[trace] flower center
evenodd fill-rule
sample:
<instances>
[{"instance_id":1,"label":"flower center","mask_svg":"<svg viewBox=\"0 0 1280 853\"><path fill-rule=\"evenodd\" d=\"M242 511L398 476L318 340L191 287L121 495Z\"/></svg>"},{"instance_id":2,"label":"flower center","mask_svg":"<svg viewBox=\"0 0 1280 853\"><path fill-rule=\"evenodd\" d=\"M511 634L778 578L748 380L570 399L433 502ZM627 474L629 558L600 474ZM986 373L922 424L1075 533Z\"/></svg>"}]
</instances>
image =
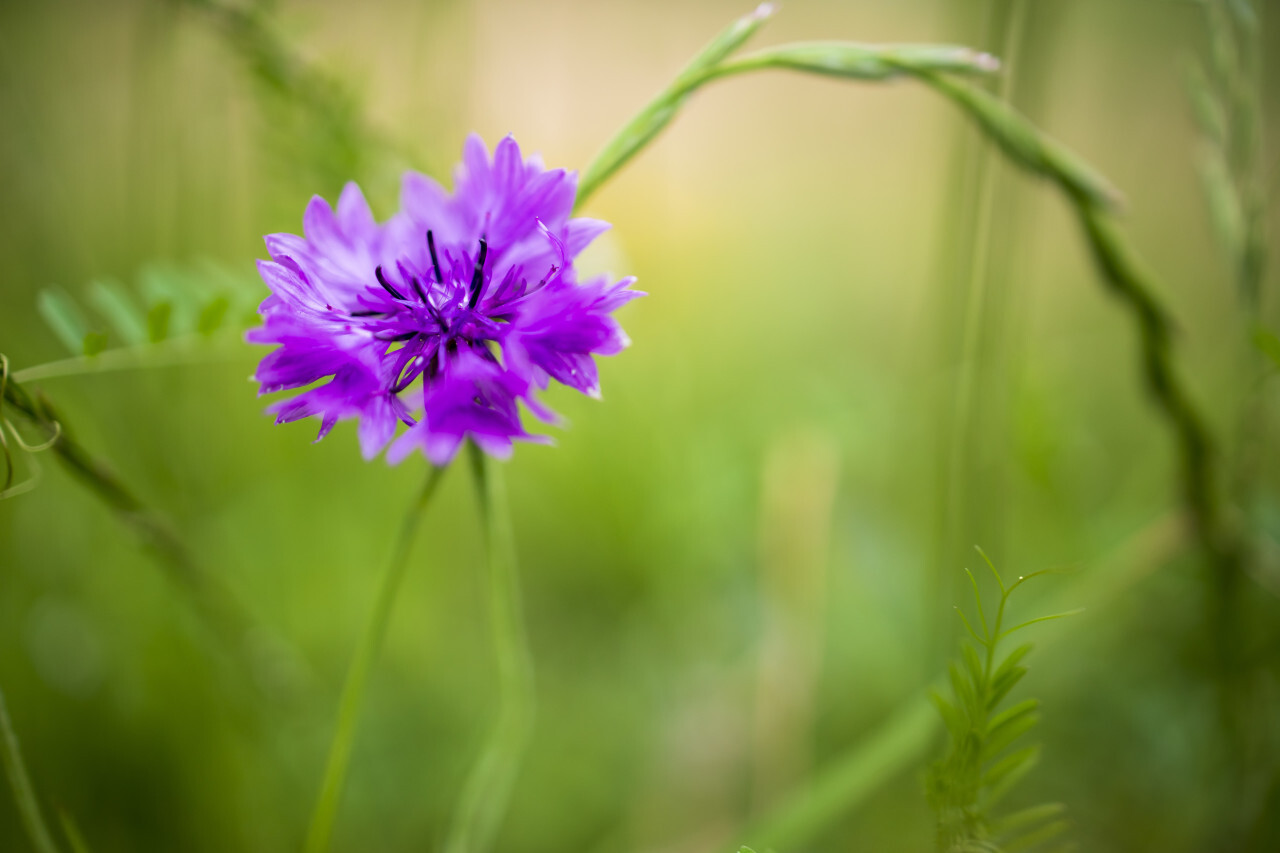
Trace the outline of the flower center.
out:
<instances>
[{"instance_id":1,"label":"flower center","mask_svg":"<svg viewBox=\"0 0 1280 853\"><path fill-rule=\"evenodd\" d=\"M416 274L410 266L396 262L398 277L394 284L381 264L374 269L374 277L392 301L391 306L351 312L351 317L364 319L374 338L387 344L386 354L394 356L392 393L400 393L421 374L425 383L442 369L446 360L465 347L490 360L496 359L484 342L497 338L498 323L477 310L485 289L485 266L488 254L488 242L481 237L469 280L466 284L455 268L450 279L446 280L432 230L426 236L434 279Z\"/></svg>"}]
</instances>

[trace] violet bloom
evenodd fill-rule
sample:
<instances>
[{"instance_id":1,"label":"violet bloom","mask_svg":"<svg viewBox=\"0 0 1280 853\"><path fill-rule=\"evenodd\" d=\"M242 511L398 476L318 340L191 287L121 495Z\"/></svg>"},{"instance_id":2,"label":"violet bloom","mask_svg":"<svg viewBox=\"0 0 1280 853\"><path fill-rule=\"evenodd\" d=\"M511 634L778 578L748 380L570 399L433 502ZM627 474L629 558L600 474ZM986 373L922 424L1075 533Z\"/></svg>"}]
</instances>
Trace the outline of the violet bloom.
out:
<instances>
[{"instance_id":1,"label":"violet bloom","mask_svg":"<svg viewBox=\"0 0 1280 853\"><path fill-rule=\"evenodd\" d=\"M576 173L545 169L537 157L524 158L512 137L501 140L491 158L482 141L474 135L467 139L452 196L428 177L410 172L403 181L401 212L378 225L356 184L347 184L335 210L317 196L304 213L304 237L278 233L265 238L272 260L259 262L259 272L273 293L259 307L265 323L247 334L250 342L279 345L263 359L254 377L265 393L320 384L270 407L279 424L314 415L322 418L318 441L339 421L356 417L363 456L373 458L393 439L400 422L410 427L392 445L387 456L393 465L418 448L437 466L449 462L467 437L493 456L508 457L515 439L546 440L523 429L520 402L544 422L556 419L534 396L553 379L592 396L600 395L594 355L615 355L630 343L611 313L642 293L628 289L635 279L577 281L572 261L608 224L570 216L576 193Z\"/></svg>"}]
</instances>

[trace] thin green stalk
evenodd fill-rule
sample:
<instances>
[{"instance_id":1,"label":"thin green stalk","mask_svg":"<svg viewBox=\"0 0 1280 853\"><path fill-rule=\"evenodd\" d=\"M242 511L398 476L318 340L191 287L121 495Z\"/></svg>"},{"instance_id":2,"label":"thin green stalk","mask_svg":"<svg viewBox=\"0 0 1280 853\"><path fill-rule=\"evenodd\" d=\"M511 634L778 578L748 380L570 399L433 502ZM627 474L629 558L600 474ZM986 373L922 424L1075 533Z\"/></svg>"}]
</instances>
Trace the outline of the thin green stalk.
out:
<instances>
[{"instance_id":1,"label":"thin green stalk","mask_svg":"<svg viewBox=\"0 0 1280 853\"><path fill-rule=\"evenodd\" d=\"M979 398L989 396L985 388L979 388L983 341L992 337L990 326L999 324L992 311L991 261L999 163L988 145L976 150L975 176L976 188L973 197L962 202L972 216L965 217L965 239L971 247L969 261L962 280L963 308L957 378L951 402L950 422L944 430L946 445L942 468L939 565L948 565L958 550L959 530L981 531L986 539L991 533L982 515L998 512L1000 500L990 500L991 493L1000 491L1000 476L983 478L971 461L981 455L978 443L984 433L975 424ZM998 96L1005 101L1011 94L1018 50L1023 33L1026 7L1023 0L1011 0L994 11L994 33L1004 32L1001 50L1005 68L998 81ZM937 645L950 656L952 632L943 632ZM940 578L935 588L943 595L951 595L954 585ZM967 508L970 518L962 520Z\"/></svg>"},{"instance_id":2,"label":"thin green stalk","mask_svg":"<svg viewBox=\"0 0 1280 853\"><path fill-rule=\"evenodd\" d=\"M399 147L369 125L357 97L339 78L328 73L310 61L281 35L271 19L269 3L234 3L223 0L184 0L183 5L203 14L241 57L266 94L279 99L273 103L280 107L296 109L305 122L300 131L305 133L305 139L287 138L290 144L304 145L301 163L289 164L309 166L323 180L338 187L367 163L371 152L399 154ZM291 115L276 113L276 121L288 121Z\"/></svg>"},{"instance_id":3,"label":"thin green stalk","mask_svg":"<svg viewBox=\"0 0 1280 853\"><path fill-rule=\"evenodd\" d=\"M46 379L85 375L134 369L205 364L230 360L241 353L242 342L238 341L234 350L229 346L220 349L207 345L207 337L194 335L172 338L159 343L149 343L110 349L93 356L80 355L28 367L12 372L12 379L21 382L31 382Z\"/></svg>"},{"instance_id":4,"label":"thin green stalk","mask_svg":"<svg viewBox=\"0 0 1280 853\"><path fill-rule=\"evenodd\" d=\"M723 61L756 31L774 11L772 4L762 3L753 12L734 21L705 46L671 83L610 140L583 172L578 187L576 207L580 207L611 176L658 135L676 114L689 94L701 84L705 72Z\"/></svg>"},{"instance_id":5,"label":"thin green stalk","mask_svg":"<svg viewBox=\"0 0 1280 853\"><path fill-rule=\"evenodd\" d=\"M958 105L1022 168L1051 180L1062 190L1075 211L1105 285L1130 312L1138 335L1144 378L1151 396L1174 434L1181 462L1181 493L1196 535L1224 592L1234 587L1243 555L1238 537L1226 522L1218 496L1220 460L1204 418L1172 361L1173 321L1159 296L1155 279L1123 237L1108 209L1086 184L1096 173L1062 146L1040 133L1010 106L972 86L931 73L923 73L919 79Z\"/></svg>"},{"instance_id":6,"label":"thin green stalk","mask_svg":"<svg viewBox=\"0 0 1280 853\"><path fill-rule=\"evenodd\" d=\"M691 93L714 79L775 67L860 80L880 81L912 76L956 104L1014 164L1055 184L1076 211L1105 285L1125 304L1137 328L1145 379L1158 408L1174 434L1181 459L1181 493L1198 539L1226 599L1234 587L1243 556L1238 535L1226 524L1219 503L1220 462L1204 419L1172 362L1172 323L1151 277L1121 234L1109 213L1122 201L1119 192L1089 164L1045 134L1003 100L952 75L958 73L987 74L999 66L992 57L962 47L928 45L870 45L830 42L783 45L732 60L726 59L764 20L750 16L736 22L711 44L722 48L721 59L704 62L710 47L620 133L585 170L578 205L669 123Z\"/></svg>"},{"instance_id":7,"label":"thin green stalk","mask_svg":"<svg viewBox=\"0 0 1280 853\"><path fill-rule=\"evenodd\" d=\"M164 518L145 504L103 461L94 457L77 439L64 418L41 391L30 392L7 371L8 361L0 354L0 407L8 405L40 432L49 449L71 474L113 512L118 520L131 530L156 557L180 588L186 591L196 610L226 643L227 650L235 651L253 619L230 588L201 567L195 556Z\"/></svg>"},{"instance_id":8,"label":"thin green stalk","mask_svg":"<svg viewBox=\"0 0 1280 853\"><path fill-rule=\"evenodd\" d=\"M0 691L0 756L12 787L22 821L31 842L37 853L58 853L58 849L48 828L45 823L10 720L2 691Z\"/></svg>"},{"instance_id":9,"label":"thin green stalk","mask_svg":"<svg viewBox=\"0 0 1280 853\"><path fill-rule=\"evenodd\" d=\"M90 848L84 836L72 816L64 809L59 809L59 818L62 830L72 853L90 853Z\"/></svg>"},{"instance_id":10,"label":"thin green stalk","mask_svg":"<svg viewBox=\"0 0 1280 853\"><path fill-rule=\"evenodd\" d=\"M866 81L885 81L924 71L967 74L989 74L1000 68L994 57L963 47L944 45L873 45L843 42L806 42L769 48L731 61L727 58L757 30L773 12L772 5L764 4L726 28L661 92L608 142L581 174L575 208L581 208L601 185L662 132L695 90L716 79L756 70L787 69Z\"/></svg>"},{"instance_id":11,"label":"thin green stalk","mask_svg":"<svg viewBox=\"0 0 1280 853\"><path fill-rule=\"evenodd\" d=\"M499 706L497 719L482 751L466 780L444 849L446 853L483 853L490 849L507 808L510 794L533 728L535 705L533 662L523 617L513 537L502 474L475 444L468 445L482 519L487 556L490 628L497 661L499 684Z\"/></svg>"},{"instance_id":12,"label":"thin green stalk","mask_svg":"<svg viewBox=\"0 0 1280 853\"><path fill-rule=\"evenodd\" d=\"M897 777L907 768L918 762L933 741L940 724L926 694L910 698L844 754L826 763L811 781L783 799L764 816L741 831L737 837L752 844L752 849L796 849L804 847L825 828L849 814L890 780Z\"/></svg>"},{"instance_id":13,"label":"thin green stalk","mask_svg":"<svg viewBox=\"0 0 1280 853\"><path fill-rule=\"evenodd\" d=\"M806 846L832 824L846 817L885 783L917 765L934 740L940 722L926 693L911 696L886 716L885 721L843 753L827 761L814 774L812 779L737 836L757 849L798 849ZM1174 517L1154 523L1106 554L1089 561L1096 567L1071 588L1055 589L1049 594L1054 602L1086 600L1098 609L1121 597L1149 575L1153 567L1165 565L1185 544L1184 526ZM1042 654L1071 639L1069 631L1041 640ZM942 684L946 678L937 675L933 683ZM735 853L737 845L723 853Z\"/></svg>"},{"instance_id":14,"label":"thin green stalk","mask_svg":"<svg viewBox=\"0 0 1280 853\"><path fill-rule=\"evenodd\" d=\"M305 850L309 853L322 853L327 849L348 766L362 699L369 672L383 641L399 587L407 568L408 558L417 529L435 493L445 468L432 466L425 482L404 518L389 563L378 590L373 609L348 671L341 696L335 733L330 746L325 773L306 839Z\"/></svg>"}]
</instances>

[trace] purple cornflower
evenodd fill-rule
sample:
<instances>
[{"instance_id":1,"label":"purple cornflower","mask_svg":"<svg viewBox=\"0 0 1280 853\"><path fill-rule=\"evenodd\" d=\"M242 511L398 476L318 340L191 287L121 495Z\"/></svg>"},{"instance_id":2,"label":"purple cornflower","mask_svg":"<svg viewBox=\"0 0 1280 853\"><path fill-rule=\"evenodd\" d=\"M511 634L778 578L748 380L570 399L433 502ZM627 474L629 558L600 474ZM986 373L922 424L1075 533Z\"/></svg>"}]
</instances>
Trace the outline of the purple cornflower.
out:
<instances>
[{"instance_id":1,"label":"purple cornflower","mask_svg":"<svg viewBox=\"0 0 1280 853\"><path fill-rule=\"evenodd\" d=\"M570 217L576 193L577 174L545 169L538 157L524 158L512 137L502 139L491 158L483 142L474 134L466 141L452 196L432 179L412 172L404 177L400 212L378 225L357 185L347 184L334 211L321 197L313 198L304 215L304 237L278 233L265 238L272 261L259 261L259 273L273 293L258 308L265 324L248 332L248 341L279 346L263 359L254 377L264 394L326 382L268 407L279 424L314 415L322 418L318 441L339 421L356 417L363 456L373 458L394 438L399 422L410 427L390 447L387 458L394 465L418 447L437 466L449 462L467 437L489 454L508 457L515 439L547 441L523 429L519 402L544 422L557 419L534 395L553 379L594 397L600 395L594 355L614 355L630 343L611 312L642 293L628 289L635 279L577 281L573 259L609 225L598 220Z\"/></svg>"}]
</instances>

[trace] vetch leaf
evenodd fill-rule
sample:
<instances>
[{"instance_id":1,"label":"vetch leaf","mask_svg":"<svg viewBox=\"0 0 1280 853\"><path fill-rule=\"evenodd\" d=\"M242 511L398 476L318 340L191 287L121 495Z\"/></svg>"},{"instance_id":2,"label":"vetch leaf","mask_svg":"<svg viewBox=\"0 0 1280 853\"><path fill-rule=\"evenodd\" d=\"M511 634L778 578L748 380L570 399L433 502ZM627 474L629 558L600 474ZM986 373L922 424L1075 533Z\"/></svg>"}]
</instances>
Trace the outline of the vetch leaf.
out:
<instances>
[{"instance_id":1,"label":"vetch leaf","mask_svg":"<svg viewBox=\"0 0 1280 853\"><path fill-rule=\"evenodd\" d=\"M1047 803L1013 812L993 822L989 828L993 836L1000 837L1028 826L1032 826L1065 813L1065 805L1058 803Z\"/></svg>"},{"instance_id":2,"label":"vetch leaf","mask_svg":"<svg viewBox=\"0 0 1280 853\"><path fill-rule=\"evenodd\" d=\"M988 696L987 711L994 711L1012 689L1026 675L1026 668L1019 666L1014 666L1004 672L1002 676L993 679L992 685Z\"/></svg>"},{"instance_id":3,"label":"vetch leaf","mask_svg":"<svg viewBox=\"0 0 1280 853\"><path fill-rule=\"evenodd\" d=\"M172 312L172 304L168 302L161 302L152 306L147 315L148 339L153 343L163 342L169 335L170 324Z\"/></svg>"},{"instance_id":4,"label":"vetch leaf","mask_svg":"<svg viewBox=\"0 0 1280 853\"><path fill-rule=\"evenodd\" d=\"M1212 87L1201 63L1194 61L1188 63L1186 71L1186 85L1194 116L1202 132L1217 146L1224 144L1227 137L1227 122L1224 110Z\"/></svg>"},{"instance_id":5,"label":"vetch leaf","mask_svg":"<svg viewBox=\"0 0 1280 853\"><path fill-rule=\"evenodd\" d=\"M1223 251L1230 257L1238 257L1245 240L1245 212L1223 151L1219 149L1209 149L1202 154L1199 164L1199 172L1214 231Z\"/></svg>"},{"instance_id":6,"label":"vetch leaf","mask_svg":"<svg viewBox=\"0 0 1280 853\"><path fill-rule=\"evenodd\" d=\"M199 311L204 299L198 279L166 266L145 267L139 274L139 286L145 300L153 311L156 305L168 303L167 338L195 331Z\"/></svg>"},{"instance_id":7,"label":"vetch leaf","mask_svg":"<svg viewBox=\"0 0 1280 853\"><path fill-rule=\"evenodd\" d=\"M1053 614L1042 616L1027 620L1004 631L1000 636L1007 636L1032 625L1040 623L1059 619L1079 614L1084 612L1085 608L1076 608L1071 610Z\"/></svg>"},{"instance_id":8,"label":"vetch leaf","mask_svg":"<svg viewBox=\"0 0 1280 853\"><path fill-rule=\"evenodd\" d=\"M72 298L59 288L49 287L41 290L37 299L37 308L42 317L62 343L73 353L77 355L83 353L85 337L89 331L83 312Z\"/></svg>"},{"instance_id":9,"label":"vetch leaf","mask_svg":"<svg viewBox=\"0 0 1280 853\"><path fill-rule=\"evenodd\" d=\"M972 646L964 645L962 652L963 659L971 681L975 688L981 689L984 681L984 674L982 662L979 658L977 653Z\"/></svg>"},{"instance_id":10,"label":"vetch leaf","mask_svg":"<svg viewBox=\"0 0 1280 853\"><path fill-rule=\"evenodd\" d=\"M107 281L94 281L89 288L87 296L88 300L99 313L103 315L124 343L132 345L147 342L147 322L145 314L130 297L122 286L115 282Z\"/></svg>"},{"instance_id":11,"label":"vetch leaf","mask_svg":"<svg viewBox=\"0 0 1280 853\"><path fill-rule=\"evenodd\" d=\"M1009 671L1016 667L1021 661L1034 647L1032 643L1024 643L1013 650L997 668L993 676L993 681L998 680Z\"/></svg>"},{"instance_id":12,"label":"vetch leaf","mask_svg":"<svg viewBox=\"0 0 1280 853\"><path fill-rule=\"evenodd\" d=\"M1003 853L1022 853L1055 838L1065 832L1069 825L1066 821L1059 820L1048 824L1008 842L1003 847Z\"/></svg>"},{"instance_id":13,"label":"vetch leaf","mask_svg":"<svg viewBox=\"0 0 1280 853\"><path fill-rule=\"evenodd\" d=\"M82 351L85 356L91 357L97 355L107 348L108 340L107 333L92 331L86 333L82 343Z\"/></svg>"},{"instance_id":14,"label":"vetch leaf","mask_svg":"<svg viewBox=\"0 0 1280 853\"><path fill-rule=\"evenodd\" d=\"M992 719L987 736L984 742L982 760L987 761L994 759L1004 750L1038 723L1039 717L1037 711L1039 704L1036 699L1028 699Z\"/></svg>"},{"instance_id":15,"label":"vetch leaf","mask_svg":"<svg viewBox=\"0 0 1280 853\"><path fill-rule=\"evenodd\" d=\"M987 790L985 804L989 807L999 800L1010 788L1035 766L1041 754L1041 746L1033 745L1013 752L993 764L983 775L983 784Z\"/></svg>"},{"instance_id":16,"label":"vetch leaf","mask_svg":"<svg viewBox=\"0 0 1280 853\"><path fill-rule=\"evenodd\" d=\"M936 691L930 691L930 698L937 709L953 739L960 740L970 728L966 719L957 707Z\"/></svg>"},{"instance_id":17,"label":"vetch leaf","mask_svg":"<svg viewBox=\"0 0 1280 853\"><path fill-rule=\"evenodd\" d=\"M952 688L958 702L968 715L971 720L978 716L979 706L978 699L971 684L966 680L960 667L953 663L949 669Z\"/></svg>"},{"instance_id":18,"label":"vetch leaf","mask_svg":"<svg viewBox=\"0 0 1280 853\"><path fill-rule=\"evenodd\" d=\"M226 317L231 301L224 295L220 295L203 307L200 312L197 324L197 329L201 334L208 335L220 328Z\"/></svg>"}]
</instances>

